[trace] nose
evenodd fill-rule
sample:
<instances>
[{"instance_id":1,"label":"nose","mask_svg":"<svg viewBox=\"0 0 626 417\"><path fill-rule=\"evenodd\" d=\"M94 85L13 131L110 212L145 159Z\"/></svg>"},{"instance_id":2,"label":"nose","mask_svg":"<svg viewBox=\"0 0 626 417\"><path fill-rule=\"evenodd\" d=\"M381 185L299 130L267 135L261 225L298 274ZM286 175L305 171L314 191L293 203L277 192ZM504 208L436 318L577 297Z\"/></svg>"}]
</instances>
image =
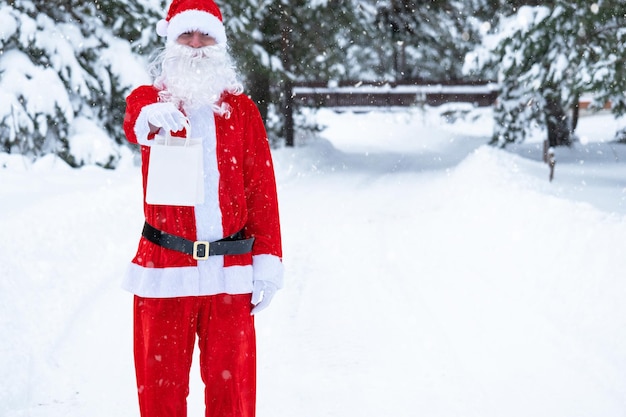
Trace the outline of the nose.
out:
<instances>
[{"instance_id":1,"label":"nose","mask_svg":"<svg viewBox=\"0 0 626 417\"><path fill-rule=\"evenodd\" d=\"M193 47L194 48L199 48L204 46L204 42L203 41L202 36L200 33L194 32L189 44L189 46Z\"/></svg>"}]
</instances>

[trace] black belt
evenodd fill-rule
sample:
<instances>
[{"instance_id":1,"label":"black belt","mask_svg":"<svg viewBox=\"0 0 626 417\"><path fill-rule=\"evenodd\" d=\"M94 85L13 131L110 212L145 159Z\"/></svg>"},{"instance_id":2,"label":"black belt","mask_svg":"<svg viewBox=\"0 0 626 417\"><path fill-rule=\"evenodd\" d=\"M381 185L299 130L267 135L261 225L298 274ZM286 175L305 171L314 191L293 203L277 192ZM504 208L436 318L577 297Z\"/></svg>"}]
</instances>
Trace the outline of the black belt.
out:
<instances>
[{"instance_id":1,"label":"black belt","mask_svg":"<svg viewBox=\"0 0 626 417\"><path fill-rule=\"evenodd\" d=\"M214 242L202 241L193 241L158 230L146 222L141 235L149 241L165 248L181 252L192 256L197 260L206 260L209 256L220 255L237 255L251 252L254 240L254 238L244 239L242 230L236 233Z\"/></svg>"}]
</instances>

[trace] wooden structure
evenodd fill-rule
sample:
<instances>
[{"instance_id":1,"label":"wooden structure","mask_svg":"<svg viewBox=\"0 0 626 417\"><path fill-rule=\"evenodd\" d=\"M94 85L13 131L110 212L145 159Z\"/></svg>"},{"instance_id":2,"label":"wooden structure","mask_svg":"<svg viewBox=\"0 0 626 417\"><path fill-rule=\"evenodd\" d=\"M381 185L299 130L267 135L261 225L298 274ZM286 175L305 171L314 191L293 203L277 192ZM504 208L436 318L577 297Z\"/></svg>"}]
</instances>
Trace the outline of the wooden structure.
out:
<instances>
[{"instance_id":1,"label":"wooden structure","mask_svg":"<svg viewBox=\"0 0 626 417\"><path fill-rule=\"evenodd\" d=\"M498 95L497 85L493 83L419 83L415 82L409 83L370 83L360 82L344 82L335 84L321 83L294 83L292 90L294 104L307 107L328 107L332 108L343 107L403 107L419 105L437 106L451 102L465 102L480 106L489 106L493 105Z\"/></svg>"}]
</instances>

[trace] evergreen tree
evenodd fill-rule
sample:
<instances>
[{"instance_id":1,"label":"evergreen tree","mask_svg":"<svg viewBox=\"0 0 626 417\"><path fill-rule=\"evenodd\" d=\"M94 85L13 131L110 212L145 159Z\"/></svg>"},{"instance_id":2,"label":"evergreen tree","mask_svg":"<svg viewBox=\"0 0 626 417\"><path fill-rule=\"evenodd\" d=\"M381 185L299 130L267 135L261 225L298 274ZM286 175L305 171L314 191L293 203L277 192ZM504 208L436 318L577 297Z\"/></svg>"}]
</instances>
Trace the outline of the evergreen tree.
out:
<instances>
[{"instance_id":1,"label":"evergreen tree","mask_svg":"<svg viewBox=\"0 0 626 417\"><path fill-rule=\"evenodd\" d=\"M438 81L447 80L452 81L464 78L463 67L465 56L480 39L478 35L478 21L474 16L476 10L468 1L438 0L423 2L416 0L386 0L377 2L377 16L376 21L380 37L382 74L395 80L410 79L418 79Z\"/></svg>"},{"instance_id":2,"label":"evergreen tree","mask_svg":"<svg viewBox=\"0 0 626 417\"><path fill-rule=\"evenodd\" d=\"M219 2L229 31L229 42L234 56L238 58L241 70L247 82L247 90L259 105L261 112L266 119L268 128L273 137L288 137L293 106L291 94L291 83L295 81L315 81L349 77L358 73L354 56L358 54L359 39L372 33L364 27L370 7L363 0L238 0L229 2Z\"/></svg>"},{"instance_id":3,"label":"evergreen tree","mask_svg":"<svg viewBox=\"0 0 626 417\"><path fill-rule=\"evenodd\" d=\"M131 88L146 77L143 63L138 62L137 55L141 55L144 48L155 44L154 24L164 3L156 0L113 1L45 0L11 0L0 6L0 126L0 149L9 153L20 153L34 159L47 154L56 154L73 166L94 163L107 167L114 167L119 157L118 144L123 142L122 124L125 105L124 100ZM86 126L102 131L105 138L113 138L113 142L106 140L96 143L80 143L75 135L77 126Z\"/></svg>"},{"instance_id":4,"label":"evergreen tree","mask_svg":"<svg viewBox=\"0 0 626 417\"><path fill-rule=\"evenodd\" d=\"M516 9L515 14L501 25L503 31L512 25L517 25L511 33L505 35L495 52L494 61L499 63L501 75L501 90L499 103L495 110L496 126L493 143L504 147L507 143L523 141L534 126L546 129L550 146L568 145L572 142L579 99L584 94L593 97L593 107L600 108L610 101L614 113L619 116L626 112L623 93L626 89L626 77L624 71L626 60L626 50L622 48L626 35L623 29L626 23L626 4L618 0L606 0L596 2L555 0L536 7L523 7Z\"/></svg>"}]
</instances>

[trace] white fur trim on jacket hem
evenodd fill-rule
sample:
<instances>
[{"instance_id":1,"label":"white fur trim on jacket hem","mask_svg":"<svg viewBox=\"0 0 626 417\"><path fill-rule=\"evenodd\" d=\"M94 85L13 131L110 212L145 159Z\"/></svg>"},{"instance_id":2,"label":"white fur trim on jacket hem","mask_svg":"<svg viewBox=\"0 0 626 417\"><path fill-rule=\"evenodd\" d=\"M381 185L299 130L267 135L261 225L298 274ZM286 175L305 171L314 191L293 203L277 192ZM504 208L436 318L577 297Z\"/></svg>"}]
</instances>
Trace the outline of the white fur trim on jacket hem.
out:
<instances>
[{"instance_id":1,"label":"white fur trim on jacket hem","mask_svg":"<svg viewBox=\"0 0 626 417\"><path fill-rule=\"evenodd\" d=\"M128 269L121 288L139 296L149 298L163 298L211 295L224 293L231 294L240 294L251 293L253 288L252 279L252 265L234 266L221 268L210 275L201 274L198 267L149 268L131 263Z\"/></svg>"},{"instance_id":2,"label":"white fur trim on jacket hem","mask_svg":"<svg viewBox=\"0 0 626 417\"><path fill-rule=\"evenodd\" d=\"M279 289L283 287L283 281L284 269L281 260L277 256L265 254L253 255L253 267L254 281L266 281L274 283Z\"/></svg>"}]
</instances>

